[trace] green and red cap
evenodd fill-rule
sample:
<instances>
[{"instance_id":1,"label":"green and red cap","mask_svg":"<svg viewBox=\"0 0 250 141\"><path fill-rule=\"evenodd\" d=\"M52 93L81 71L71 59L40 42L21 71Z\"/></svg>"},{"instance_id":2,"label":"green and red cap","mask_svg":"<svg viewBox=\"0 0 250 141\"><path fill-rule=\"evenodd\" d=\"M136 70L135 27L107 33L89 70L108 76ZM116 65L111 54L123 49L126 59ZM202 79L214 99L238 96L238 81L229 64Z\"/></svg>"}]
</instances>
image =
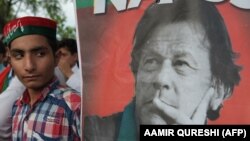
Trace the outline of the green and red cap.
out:
<instances>
[{"instance_id":1,"label":"green and red cap","mask_svg":"<svg viewBox=\"0 0 250 141\"><path fill-rule=\"evenodd\" d=\"M28 17L23 17L15 19L11 21L4 26L3 32L4 38L3 42L7 45L8 45L15 39L22 36L27 35L37 34L42 35L50 39L55 40L56 40L56 33L57 23L53 20L45 18L40 17L26 16Z\"/></svg>"}]
</instances>

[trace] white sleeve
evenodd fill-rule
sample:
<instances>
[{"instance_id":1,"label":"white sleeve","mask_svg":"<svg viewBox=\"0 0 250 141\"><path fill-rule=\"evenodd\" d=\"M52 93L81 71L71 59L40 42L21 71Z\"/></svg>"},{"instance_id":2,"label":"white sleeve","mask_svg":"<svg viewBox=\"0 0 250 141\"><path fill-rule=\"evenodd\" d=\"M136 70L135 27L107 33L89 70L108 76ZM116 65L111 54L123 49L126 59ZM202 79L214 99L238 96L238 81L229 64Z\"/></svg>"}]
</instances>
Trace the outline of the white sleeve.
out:
<instances>
[{"instance_id":1,"label":"white sleeve","mask_svg":"<svg viewBox=\"0 0 250 141\"><path fill-rule=\"evenodd\" d=\"M11 81L8 87L5 91L0 94L0 105L1 109L0 120L0 140L4 140L11 136L11 115L12 107L14 103L17 99L19 97L22 95L25 89L24 85L15 77L11 80Z\"/></svg>"},{"instance_id":2,"label":"white sleeve","mask_svg":"<svg viewBox=\"0 0 250 141\"><path fill-rule=\"evenodd\" d=\"M81 92L81 79L80 70L75 71L71 76L70 76L66 82L67 85L72 88L79 92Z\"/></svg>"},{"instance_id":3,"label":"white sleeve","mask_svg":"<svg viewBox=\"0 0 250 141\"><path fill-rule=\"evenodd\" d=\"M16 76L14 76L11 81L9 85L6 90L8 90L13 89L11 90L16 89L23 89L24 91L25 87Z\"/></svg>"}]
</instances>

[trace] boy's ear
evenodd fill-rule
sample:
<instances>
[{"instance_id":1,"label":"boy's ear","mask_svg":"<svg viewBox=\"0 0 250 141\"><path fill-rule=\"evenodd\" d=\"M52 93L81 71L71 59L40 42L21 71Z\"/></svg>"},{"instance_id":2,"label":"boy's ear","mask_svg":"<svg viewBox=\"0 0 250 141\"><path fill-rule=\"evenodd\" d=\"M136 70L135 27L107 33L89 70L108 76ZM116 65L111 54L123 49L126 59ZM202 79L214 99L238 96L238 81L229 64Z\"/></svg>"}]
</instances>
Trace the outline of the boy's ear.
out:
<instances>
[{"instance_id":1,"label":"boy's ear","mask_svg":"<svg viewBox=\"0 0 250 141\"><path fill-rule=\"evenodd\" d=\"M223 104L224 99L228 97L230 95L229 92L225 91L224 85L221 83L218 85L218 83L213 85L215 89L214 94L212 97L210 104L210 106L211 110L215 111L216 110Z\"/></svg>"}]
</instances>

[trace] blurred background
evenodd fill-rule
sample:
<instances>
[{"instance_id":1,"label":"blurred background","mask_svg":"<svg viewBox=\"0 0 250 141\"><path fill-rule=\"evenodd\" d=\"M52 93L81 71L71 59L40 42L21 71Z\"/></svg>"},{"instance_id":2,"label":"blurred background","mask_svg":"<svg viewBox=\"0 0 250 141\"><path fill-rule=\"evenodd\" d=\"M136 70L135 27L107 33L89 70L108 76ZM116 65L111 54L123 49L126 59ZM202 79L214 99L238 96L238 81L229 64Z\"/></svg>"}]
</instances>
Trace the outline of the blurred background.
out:
<instances>
[{"instance_id":1,"label":"blurred background","mask_svg":"<svg viewBox=\"0 0 250 141\"><path fill-rule=\"evenodd\" d=\"M0 3L0 38L2 35L4 25L8 22L8 21L17 17L30 16L37 16L50 18L56 20L58 23L58 34L57 36L59 40L62 38L76 38L75 35L76 26L75 25L75 19L74 0L1 0Z\"/></svg>"}]
</instances>

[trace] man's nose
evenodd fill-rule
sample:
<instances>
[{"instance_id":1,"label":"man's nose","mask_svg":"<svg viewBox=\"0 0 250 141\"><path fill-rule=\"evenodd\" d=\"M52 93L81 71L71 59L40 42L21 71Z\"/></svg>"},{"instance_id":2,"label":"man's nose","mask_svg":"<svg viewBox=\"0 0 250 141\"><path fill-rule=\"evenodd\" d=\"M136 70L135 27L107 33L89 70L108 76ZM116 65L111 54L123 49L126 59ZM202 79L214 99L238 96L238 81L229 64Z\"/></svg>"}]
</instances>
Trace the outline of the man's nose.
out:
<instances>
[{"instance_id":1,"label":"man's nose","mask_svg":"<svg viewBox=\"0 0 250 141\"><path fill-rule=\"evenodd\" d=\"M173 79L174 75L174 72L171 61L169 60L165 60L163 63L161 68L156 76L155 81L153 85L154 85L155 89L161 89L161 90L163 89L168 90L172 88Z\"/></svg>"},{"instance_id":2,"label":"man's nose","mask_svg":"<svg viewBox=\"0 0 250 141\"><path fill-rule=\"evenodd\" d=\"M35 61L32 57L31 55L26 55L24 61L24 66L23 66L26 71L31 72L35 70Z\"/></svg>"}]
</instances>

